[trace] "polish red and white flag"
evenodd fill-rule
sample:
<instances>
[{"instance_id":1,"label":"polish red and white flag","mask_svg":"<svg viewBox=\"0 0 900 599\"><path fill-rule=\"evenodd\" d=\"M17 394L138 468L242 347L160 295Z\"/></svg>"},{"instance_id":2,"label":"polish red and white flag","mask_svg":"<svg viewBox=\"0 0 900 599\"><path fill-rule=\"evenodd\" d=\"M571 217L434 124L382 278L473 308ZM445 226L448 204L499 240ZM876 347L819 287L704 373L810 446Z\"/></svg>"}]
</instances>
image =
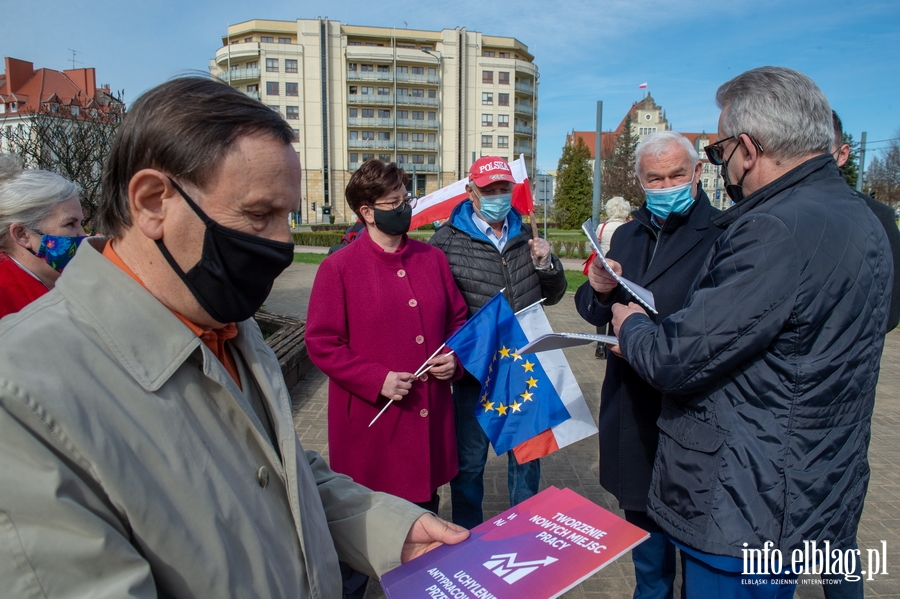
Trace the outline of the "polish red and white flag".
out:
<instances>
[{"instance_id":1,"label":"polish red and white flag","mask_svg":"<svg viewBox=\"0 0 900 599\"><path fill-rule=\"evenodd\" d=\"M640 90L641 89L644 89L648 87L648 83L646 81L638 86Z\"/></svg>"}]
</instances>

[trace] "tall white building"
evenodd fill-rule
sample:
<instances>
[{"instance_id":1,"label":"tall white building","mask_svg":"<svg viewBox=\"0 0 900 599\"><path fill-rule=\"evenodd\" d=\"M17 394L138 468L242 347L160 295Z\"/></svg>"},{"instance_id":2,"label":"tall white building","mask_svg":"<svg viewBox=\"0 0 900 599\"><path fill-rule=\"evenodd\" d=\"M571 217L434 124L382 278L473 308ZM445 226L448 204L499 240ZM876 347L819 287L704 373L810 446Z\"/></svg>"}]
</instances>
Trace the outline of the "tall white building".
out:
<instances>
[{"instance_id":1,"label":"tall white building","mask_svg":"<svg viewBox=\"0 0 900 599\"><path fill-rule=\"evenodd\" d=\"M490 36L461 28L432 31L354 26L326 19L299 19L295 21L254 20L230 26L210 66L211 73L280 112L294 127L299 142L295 146L304 170L303 199L300 216L303 222L318 223L330 212L339 223L354 219L342 195L350 176L367 158L398 162L413 178L409 189L420 196L462 178L478 155L498 155L510 160L524 153L531 175L535 164L538 70L526 46L514 38Z\"/></svg>"}]
</instances>

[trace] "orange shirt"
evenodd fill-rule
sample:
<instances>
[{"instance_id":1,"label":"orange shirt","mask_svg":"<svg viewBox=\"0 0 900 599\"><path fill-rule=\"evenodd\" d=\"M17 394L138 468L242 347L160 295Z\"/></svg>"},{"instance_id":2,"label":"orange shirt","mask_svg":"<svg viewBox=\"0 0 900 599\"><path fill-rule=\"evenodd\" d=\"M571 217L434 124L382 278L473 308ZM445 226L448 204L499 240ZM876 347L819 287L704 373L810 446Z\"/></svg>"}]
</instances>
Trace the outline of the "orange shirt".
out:
<instances>
[{"instance_id":1,"label":"orange shirt","mask_svg":"<svg viewBox=\"0 0 900 599\"><path fill-rule=\"evenodd\" d=\"M205 330L189 320L179 313L170 309L173 314L201 339L204 344L208 347L224 366L236 383L241 387L240 379L234 357L230 351L225 347L225 342L237 336L238 331L235 323L229 323L224 327L220 329ZM102 255L108 259L142 286L146 288L143 283L135 274L121 259L112 248L112 242L107 242Z\"/></svg>"}]
</instances>

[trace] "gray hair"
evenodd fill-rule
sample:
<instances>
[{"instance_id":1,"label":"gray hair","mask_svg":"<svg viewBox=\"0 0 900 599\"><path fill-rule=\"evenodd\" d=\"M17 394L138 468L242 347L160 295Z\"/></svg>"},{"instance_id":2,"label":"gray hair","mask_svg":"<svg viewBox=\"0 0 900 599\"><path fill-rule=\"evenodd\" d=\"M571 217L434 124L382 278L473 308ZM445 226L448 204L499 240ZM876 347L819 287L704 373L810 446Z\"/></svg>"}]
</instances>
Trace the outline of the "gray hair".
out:
<instances>
[{"instance_id":1,"label":"gray hair","mask_svg":"<svg viewBox=\"0 0 900 599\"><path fill-rule=\"evenodd\" d=\"M20 222L30 229L40 229L42 223L51 216L57 205L79 195L80 190L79 186L57 174L46 170L23 170L22 161L18 156L7 154L0 154L0 248L5 248L8 242L10 225Z\"/></svg>"},{"instance_id":2,"label":"gray hair","mask_svg":"<svg viewBox=\"0 0 900 599\"><path fill-rule=\"evenodd\" d=\"M791 69L767 66L748 71L721 85L716 94L717 105L723 110L720 134L725 137L747 133L759 143L767 154L774 158L789 159L828 152L834 139L831 110L827 99L817 85L806 75Z\"/></svg>"},{"instance_id":3,"label":"gray hair","mask_svg":"<svg viewBox=\"0 0 900 599\"><path fill-rule=\"evenodd\" d=\"M622 196L617 196L609 199L606 203L605 210L608 220L619 220L623 221L628 217L632 210L631 206Z\"/></svg>"},{"instance_id":4,"label":"gray hair","mask_svg":"<svg viewBox=\"0 0 900 599\"><path fill-rule=\"evenodd\" d=\"M635 150L635 173L640 179L640 169L643 157L646 154L657 158L671 150L674 145L679 145L689 156L692 169L700 159L697 151L691 142L681 134L673 131L662 131L652 133L646 137L643 141L638 144Z\"/></svg>"}]
</instances>

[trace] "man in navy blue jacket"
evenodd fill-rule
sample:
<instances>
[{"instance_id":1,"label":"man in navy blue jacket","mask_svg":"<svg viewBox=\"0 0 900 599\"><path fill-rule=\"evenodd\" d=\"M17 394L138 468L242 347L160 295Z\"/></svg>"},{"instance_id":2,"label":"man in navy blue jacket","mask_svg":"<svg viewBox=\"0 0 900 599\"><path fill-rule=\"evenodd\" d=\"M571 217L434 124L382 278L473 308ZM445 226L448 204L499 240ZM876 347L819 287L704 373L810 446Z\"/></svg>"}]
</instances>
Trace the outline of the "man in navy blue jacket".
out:
<instances>
[{"instance_id":1,"label":"man in navy blue jacket","mask_svg":"<svg viewBox=\"0 0 900 599\"><path fill-rule=\"evenodd\" d=\"M665 131L652 134L637 146L635 158L635 173L646 195L646 204L633 213L633 219L615 231L607 257L615 271L653 292L659 321L683 307L692 282L722 230L710 222L721 212L712 207L700 184L701 166L696 148L678 132ZM672 597L675 574L675 547L663 532L647 515L647 500L659 432L656 423L661 409L661 393L646 382L619 356L609 353L602 389L599 420L600 466L600 484L616 497L628 521L650 532L651 538L632 550L636 581L634 598L649 599ZM589 280L576 291L575 301L579 314L592 325L606 326L612 318L612 303L629 303L630 298L596 258L588 272Z\"/></svg>"},{"instance_id":2,"label":"man in navy blue jacket","mask_svg":"<svg viewBox=\"0 0 900 599\"><path fill-rule=\"evenodd\" d=\"M763 67L742 74L720 87L716 97L721 110L717 142L704 149L712 162L721 165L727 192L737 204L714 220L728 229L717 240L684 308L656 324L635 304L613 306L613 326L621 342L617 349L637 373L665 394L659 420L660 438L648 501L649 516L683 549L688 597L791 596L795 587L794 552L808 542L842 549L855 539L869 477L867 454L876 386L891 293L893 265L884 229L868 207L846 185L829 150L833 137L830 106L819 88L807 76L787 68ZM747 579L748 557L753 556L750 572L778 572Z\"/></svg>"}]
</instances>

